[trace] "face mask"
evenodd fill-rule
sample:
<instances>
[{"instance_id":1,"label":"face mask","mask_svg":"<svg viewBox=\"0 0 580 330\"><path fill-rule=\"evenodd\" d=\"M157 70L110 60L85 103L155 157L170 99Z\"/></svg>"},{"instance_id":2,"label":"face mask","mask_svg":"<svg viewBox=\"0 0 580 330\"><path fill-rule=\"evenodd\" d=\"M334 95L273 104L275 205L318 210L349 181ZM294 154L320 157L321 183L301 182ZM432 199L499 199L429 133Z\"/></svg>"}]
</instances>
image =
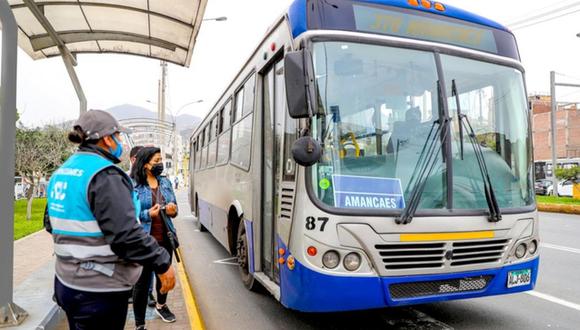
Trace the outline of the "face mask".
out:
<instances>
[{"instance_id":1,"label":"face mask","mask_svg":"<svg viewBox=\"0 0 580 330\"><path fill-rule=\"evenodd\" d=\"M151 174L156 177L161 175L164 169L164 167L163 163L160 163L153 165L150 171L151 171Z\"/></svg>"},{"instance_id":2,"label":"face mask","mask_svg":"<svg viewBox=\"0 0 580 330\"><path fill-rule=\"evenodd\" d=\"M119 159L121 158L123 152L123 148L121 143L116 139L114 135L111 135L112 139L114 140L117 145L117 148L114 150L113 151L110 147L109 149L110 153L115 157Z\"/></svg>"}]
</instances>

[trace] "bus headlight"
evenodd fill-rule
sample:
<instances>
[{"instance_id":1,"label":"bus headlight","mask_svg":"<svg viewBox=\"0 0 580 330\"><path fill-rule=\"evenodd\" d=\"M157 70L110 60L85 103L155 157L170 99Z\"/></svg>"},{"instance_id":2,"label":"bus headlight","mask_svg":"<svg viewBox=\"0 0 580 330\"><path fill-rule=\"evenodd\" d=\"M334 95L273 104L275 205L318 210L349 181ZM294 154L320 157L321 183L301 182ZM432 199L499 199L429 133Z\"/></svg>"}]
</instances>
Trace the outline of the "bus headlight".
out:
<instances>
[{"instance_id":1,"label":"bus headlight","mask_svg":"<svg viewBox=\"0 0 580 330\"><path fill-rule=\"evenodd\" d=\"M361 262L361 258L359 254L352 252L354 253L349 253L344 259L343 264L346 269L350 271L354 271L358 269L360 266Z\"/></svg>"},{"instance_id":2,"label":"bus headlight","mask_svg":"<svg viewBox=\"0 0 580 330\"><path fill-rule=\"evenodd\" d=\"M538 245L536 240L534 240L529 243L528 250L529 254L535 254L537 251Z\"/></svg>"},{"instance_id":3,"label":"bus headlight","mask_svg":"<svg viewBox=\"0 0 580 330\"><path fill-rule=\"evenodd\" d=\"M518 245L515 252L516 257L519 259L523 258L525 256L527 249L526 245L523 243L522 243Z\"/></svg>"},{"instance_id":4,"label":"bus headlight","mask_svg":"<svg viewBox=\"0 0 580 330\"><path fill-rule=\"evenodd\" d=\"M325 252L322 258L322 262L325 267L331 269L333 269L337 267L340 261L340 258L339 253L333 250L332 250Z\"/></svg>"}]
</instances>

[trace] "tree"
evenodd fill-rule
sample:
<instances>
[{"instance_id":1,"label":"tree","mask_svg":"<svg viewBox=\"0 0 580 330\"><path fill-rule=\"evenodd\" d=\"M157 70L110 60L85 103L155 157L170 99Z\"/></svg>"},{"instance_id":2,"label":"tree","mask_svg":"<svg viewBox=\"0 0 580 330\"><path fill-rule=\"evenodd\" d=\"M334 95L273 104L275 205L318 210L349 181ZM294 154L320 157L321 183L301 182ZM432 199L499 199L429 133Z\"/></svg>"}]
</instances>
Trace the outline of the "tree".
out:
<instances>
[{"instance_id":1,"label":"tree","mask_svg":"<svg viewBox=\"0 0 580 330\"><path fill-rule=\"evenodd\" d=\"M576 180L580 178L580 166L576 166L571 168L566 169L564 168L560 168L556 169L556 177L562 180Z\"/></svg>"},{"instance_id":2,"label":"tree","mask_svg":"<svg viewBox=\"0 0 580 330\"><path fill-rule=\"evenodd\" d=\"M73 145L67 142L66 136L67 132L64 128L64 125L59 126L48 126L42 129L38 128L31 129L22 127L17 128L16 137L16 149L15 166L16 170L27 184L28 189L26 190L25 195L28 200L27 211L27 220L30 220L32 204L34 193L39 184L41 179L55 170L68 158L73 151Z\"/></svg>"}]
</instances>

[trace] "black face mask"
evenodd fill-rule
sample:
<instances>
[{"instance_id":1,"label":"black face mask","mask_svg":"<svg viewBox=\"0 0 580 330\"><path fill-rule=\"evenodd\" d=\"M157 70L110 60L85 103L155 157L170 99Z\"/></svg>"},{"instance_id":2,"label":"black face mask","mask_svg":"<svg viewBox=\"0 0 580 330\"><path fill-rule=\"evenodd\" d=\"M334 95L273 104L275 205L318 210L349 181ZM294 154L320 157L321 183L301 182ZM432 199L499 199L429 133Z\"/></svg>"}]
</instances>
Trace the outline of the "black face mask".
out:
<instances>
[{"instance_id":1,"label":"black face mask","mask_svg":"<svg viewBox=\"0 0 580 330\"><path fill-rule=\"evenodd\" d=\"M164 167L163 163L159 163L154 165L153 165L150 171L152 175L156 177L161 175L164 169Z\"/></svg>"}]
</instances>

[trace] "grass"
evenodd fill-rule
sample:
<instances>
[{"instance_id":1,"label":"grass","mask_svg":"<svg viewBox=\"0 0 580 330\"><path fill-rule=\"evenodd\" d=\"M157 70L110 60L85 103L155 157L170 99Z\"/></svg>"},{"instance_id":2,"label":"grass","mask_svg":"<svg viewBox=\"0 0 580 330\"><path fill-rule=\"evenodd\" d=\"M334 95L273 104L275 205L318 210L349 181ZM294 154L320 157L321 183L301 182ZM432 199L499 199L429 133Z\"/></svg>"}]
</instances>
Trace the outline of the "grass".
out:
<instances>
[{"instance_id":1,"label":"grass","mask_svg":"<svg viewBox=\"0 0 580 330\"><path fill-rule=\"evenodd\" d=\"M576 200L571 197L565 197L545 196L536 196L537 201L538 203L555 204L563 204L576 205L580 205L580 200Z\"/></svg>"},{"instance_id":2,"label":"grass","mask_svg":"<svg viewBox=\"0 0 580 330\"><path fill-rule=\"evenodd\" d=\"M32 203L32 216L31 220L26 220L27 199L23 199L15 201L14 208L14 240L16 240L36 232L43 229L43 220L46 203L46 199L35 198Z\"/></svg>"}]
</instances>

